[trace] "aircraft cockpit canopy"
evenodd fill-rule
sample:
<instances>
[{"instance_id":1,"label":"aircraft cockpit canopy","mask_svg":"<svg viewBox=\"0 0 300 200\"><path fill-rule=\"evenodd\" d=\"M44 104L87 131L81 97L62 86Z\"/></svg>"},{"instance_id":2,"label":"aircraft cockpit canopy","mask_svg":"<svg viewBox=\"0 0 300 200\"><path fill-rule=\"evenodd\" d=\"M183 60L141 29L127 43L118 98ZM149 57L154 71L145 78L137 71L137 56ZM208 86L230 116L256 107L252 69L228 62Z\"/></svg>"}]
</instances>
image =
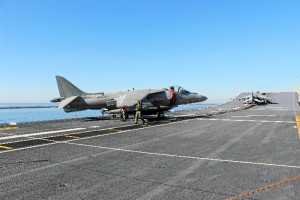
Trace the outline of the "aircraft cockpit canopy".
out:
<instances>
[{"instance_id":1,"label":"aircraft cockpit canopy","mask_svg":"<svg viewBox=\"0 0 300 200\"><path fill-rule=\"evenodd\" d=\"M187 90L180 86L171 86L170 88L174 89L174 91L179 93L182 94L186 94L186 95L191 93L191 92Z\"/></svg>"}]
</instances>

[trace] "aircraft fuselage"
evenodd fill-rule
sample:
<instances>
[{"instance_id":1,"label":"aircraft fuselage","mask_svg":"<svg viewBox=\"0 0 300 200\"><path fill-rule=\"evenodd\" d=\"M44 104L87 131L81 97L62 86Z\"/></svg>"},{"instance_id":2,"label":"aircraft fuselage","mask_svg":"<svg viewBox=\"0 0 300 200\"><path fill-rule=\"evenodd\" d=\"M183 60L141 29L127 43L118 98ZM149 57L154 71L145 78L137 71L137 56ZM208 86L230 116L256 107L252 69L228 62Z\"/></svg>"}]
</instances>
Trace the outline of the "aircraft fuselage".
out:
<instances>
[{"instance_id":1,"label":"aircraft fuselage","mask_svg":"<svg viewBox=\"0 0 300 200\"><path fill-rule=\"evenodd\" d=\"M144 113L149 113L151 114L168 110L179 105L184 104L206 101L207 97L194 93L177 86L172 86L169 88L165 88L161 90L150 89L148 90L130 90L122 92L103 94L105 93L87 93L82 91L67 80L62 77L58 76L56 77L59 90L61 97L52 99L51 102L60 102L59 108L63 108L65 112L71 112L84 110L88 109L92 109L103 110L108 111L112 113L115 111L120 112L120 110L128 114L135 112L136 102L140 99L143 103L143 107L142 109Z\"/></svg>"}]
</instances>

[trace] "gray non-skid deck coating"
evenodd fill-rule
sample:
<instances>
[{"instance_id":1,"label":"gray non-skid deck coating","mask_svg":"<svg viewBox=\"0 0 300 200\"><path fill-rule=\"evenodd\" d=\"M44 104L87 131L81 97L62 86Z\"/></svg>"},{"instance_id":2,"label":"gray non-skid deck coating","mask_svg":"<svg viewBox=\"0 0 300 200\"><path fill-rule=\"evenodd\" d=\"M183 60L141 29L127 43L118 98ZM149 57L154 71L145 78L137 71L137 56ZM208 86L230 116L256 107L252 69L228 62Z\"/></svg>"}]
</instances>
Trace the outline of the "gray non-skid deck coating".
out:
<instances>
[{"instance_id":1,"label":"gray non-skid deck coating","mask_svg":"<svg viewBox=\"0 0 300 200\"><path fill-rule=\"evenodd\" d=\"M300 180L288 181L282 184L278 184L264 190L255 190L272 184L281 182L300 175L300 142L295 120L295 111L299 113L299 109L296 96L292 93L276 93L268 95L279 104L270 104L266 106L258 106L243 110L246 106L237 98L228 103L214 108L190 111L167 113L176 116L190 116L195 115L200 117L182 120L174 120L141 126L124 131L117 127L131 126L133 121L122 122L117 120L93 120L83 119L49 122L25 124L14 130L4 130L0 132L0 145L5 146L17 142L39 139L47 140L52 137L88 133L113 128L105 135L95 135L91 137L79 137L40 145L30 144L23 148L0 151L0 199L225 199L254 190L253 194L245 196L241 199L300 199ZM5 139L5 136L35 134L34 136Z\"/></svg>"}]
</instances>

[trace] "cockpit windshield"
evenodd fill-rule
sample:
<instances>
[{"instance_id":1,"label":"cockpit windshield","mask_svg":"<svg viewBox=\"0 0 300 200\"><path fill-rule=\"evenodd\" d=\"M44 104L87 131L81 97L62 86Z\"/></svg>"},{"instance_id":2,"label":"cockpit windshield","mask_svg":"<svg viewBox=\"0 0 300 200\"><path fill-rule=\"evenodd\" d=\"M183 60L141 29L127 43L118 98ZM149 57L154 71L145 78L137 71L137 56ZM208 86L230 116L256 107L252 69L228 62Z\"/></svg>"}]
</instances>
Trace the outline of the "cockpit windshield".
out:
<instances>
[{"instance_id":1,"label":"cockpit windshield","mask_svg":"<svg viewBox=\"0 0 300 200\"><path fill-rule=\"evenodd\" d=\"M185 89L180 86L172 86L169 88L174 88L174 91L179 93L182 94L190 94L190 91L189 91Z\"/></svg>"}]
</instances>

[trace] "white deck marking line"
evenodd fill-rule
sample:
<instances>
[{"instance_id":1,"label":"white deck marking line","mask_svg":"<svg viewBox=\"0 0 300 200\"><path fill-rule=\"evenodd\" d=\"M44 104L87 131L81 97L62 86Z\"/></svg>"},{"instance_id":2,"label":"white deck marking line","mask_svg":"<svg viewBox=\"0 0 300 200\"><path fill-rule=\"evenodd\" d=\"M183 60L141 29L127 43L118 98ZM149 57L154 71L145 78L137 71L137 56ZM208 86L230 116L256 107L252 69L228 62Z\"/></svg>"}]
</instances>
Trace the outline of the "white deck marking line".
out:
<instances>
[{"instance_id":1,"label":"white deck marking line","mask_svg":"<svg viewBox=\"0 0 300 200\"><path fill-rule=\"evenodd\" d=\"M37 139L41 140L45 140L45 138L38 138L30 136L26 136L31 140L26 139L24 140L19 140L15 142L21 142L35 140ZM90 138L102 136L106 136L112 134L116 134L116 132L112 133L105 134L88 137L81 138L79 139ZM120 126L108 128L98 130L101 131L111 129L117 128L121 128L130 126L132 125L127 125L123 126ZM87 131L79 132L79 134L88 133L95 131L96 130L91 130ZM10 140L9 142L3 143L1 144L3 145L12 143ZM127 132L129 130L127 130L118 132L117 133ZM65 136L70 134L68 133L63 135L57 135L60 136ZM18 148L21 149L26 149L26 147L22 148ZM84 131L87 128L83 128ZM138 130L136 129L131 129L134 130ZM152 126L150 127L154 127L156 126ZM4 152L0 152L0 154L2 153ZM0 139L1 141L1 136ZM147 126L146 128L148 128ZM13 135L12 133L11 135ZM51 137L50 135L49 137ZM76 140L78 140L77 138ZM17 148L16 150L18 150Z\"/></svg>"},{"instance_id":2,"label":"white deck marking line","mask_svg":"<svg viewBox=\"0 0 300 200\"><path fill-rule=\"evenodd\" d=\"M260 120L237 120L233 119L235 120L231 119L210 119L198 118L198 120L202 120L205 121L203 120L218 121L223 121L238 122L255 122L270 123L288 123L295 124L295 121L276 121Z\"/></svg>"},{"instance_id":3,"label":"white deck marking line","mask_svg":"<svg viewBox=\"0 0 300 200\"><path fill-rule=\"evenodd\" d=\"M64 142L68 144L75 145L89 147L102 149L118 151L125 152L142 154L151 155L161 156L170 157L181 158L198 160L202 160L220 162L225 162L243 164L247 164L264 166L281 167L287 168L291 168L300 169L300 166L286 165L277 164L263 163L254 162L242 161L231 160L221 159L217 159L201 157L187 156L178 155L172 154L165 154L150 152L139 151L126 149L116 148L107 147L90 145L86 144L75 143L67 141Z\"/></svg>"},{"instance_id":4,"label":"white deck marking line","mask_svg":"<svg viewBox=\"0 0 300 200\"><path fill-rule=\"evenodd\" d=\"M257 108L255 109L250 110L252 111L263 111L267 109L265 108Z\"/></svg>"},{"instance_id":5,"label":"white deck marking line","mask_svg":"<svg viewBox=\"0 0 300 200\"><path fill-rule=\"evenodd\" d=\"M62 130L50 131L44 132L34 133L19 135L15 135L3 137L0 137L0 140L12 139L16 138L29 137L42 135L56 133L67 132L80 130L84 130L87 128L76 128L72 129L66 129Z\"/></svg>"},{"instance_id":6,"label":"white deck marking line","mask_svg":"<svg viewBox=\"0 0 300 200\"><path fill-rule=\"evenodd\" d=\"M73 129L69 129L56 131L52 131L42 132L44 134L39 133L27 134L20 135L16 135L9 133L0 133L3 134L11 135L13 137L1 137L0 135L0 140L10 139L13 138L26 137L32 139L32 140L37 139L45 139L43 138L36 138L31 136L36 136L35 134L41 135L46 134L57 133L61 132L65 132L77 130L85 130L88 128L77 128ZM149 125L145 127L131 129L117 132L118 133L128 132L146 128L150 128L162 126L175 123L183 123L188 121L190 120L185 120L181 121L175 121L171 123L158 124L150 126L151 123L149 123ZM119 126L108 128L106 128L98 130L99 131L107 130L111 129L129 127L133 125L126 125L124 126ZM81 138L81 139L98 137L101 136L105 136L115 134L117 133L109 133L107 134L99 135L88 137ZM96 130L92 130L88 131L80 132L81 133L87 133L95 131ZM20 142L29 141L31 140L20 140L16 142ZM4 144L8 144L12 142L7 142L5 143L1 143ZM60 136L64 136L69 134L65 134L63 135L58 135ZM100 125L99 128L101 127Z\"/></svg>"},{"instance_id":7,"label":"white deck marking line","mask_svg":"<svg viewBox=\"0 0 300 200\"><path fill-rule=\"evenodd\" d=\"M102 126L91 126L88 128L100 128Z\"/></svg>"},{"instance_id":8,"label":"white deck marking line","mask_svg":"<svg viewBox=\"0 0 300 200\"><path fill-rule=\"evenodd\" d=\"M52 145L59 144L63 142L54 142L52 143L43 144L39 145L31 146L20 148L9 150L5 151L1 151L0 154L6 154L4 153L14 152L22 150L30 149L34 148L47 146Z\"/></svg>"},{"instance_id":9,"label":"white deck marking line","mask_svg":"<svg viewBox=\"0 0 300 200\"><path fill-rule=\"evenodd\" d=\"M272 111L287 111L291 109L289 109L272 109Z\"/></svg>"},{"instance_id":10,"label":"white deck marking line","mask_svg":"<svg viewBox=\"0 0 300 200\"><path fill-rule=\"evenodd\" d=\"M235 118L242 117L246 117L244 118L251 117L275 117L278 115L246 115L244 116L230 116L233 117L237 117Z\"/></svg>"},{"instance_id":11,"label":"white deck marking line","mask_svg":"<svg viewBox=\"0 0 300 200\"><path fill-rule=\"evenodd\" d=\"M180 115L176 117L182 117L195 116L197 114L187 114L185 115Z\"/></svg>"}]
</instances>

